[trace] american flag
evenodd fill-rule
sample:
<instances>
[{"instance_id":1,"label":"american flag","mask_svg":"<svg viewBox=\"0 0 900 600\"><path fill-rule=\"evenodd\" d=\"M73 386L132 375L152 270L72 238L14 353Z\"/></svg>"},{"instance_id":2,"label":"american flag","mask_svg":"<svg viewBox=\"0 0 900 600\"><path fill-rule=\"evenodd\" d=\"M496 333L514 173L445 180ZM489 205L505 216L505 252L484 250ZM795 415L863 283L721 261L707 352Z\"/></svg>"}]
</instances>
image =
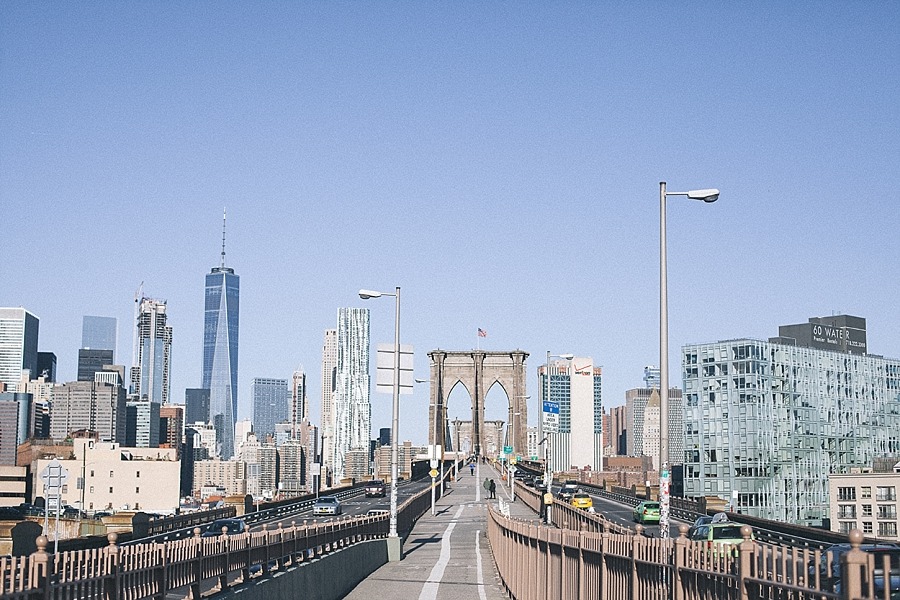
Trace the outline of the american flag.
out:
<instances>
[{"instance_id":1,"label":"american flag","mask_svg":"<svg viewBox=\"0 0 900 600\"><path fill-rule=\"evenodd\" d=\"M480 328L478 328L477 333L478 337L487 337L487 332L484 330Z\"/></svg>"}]
</instances>

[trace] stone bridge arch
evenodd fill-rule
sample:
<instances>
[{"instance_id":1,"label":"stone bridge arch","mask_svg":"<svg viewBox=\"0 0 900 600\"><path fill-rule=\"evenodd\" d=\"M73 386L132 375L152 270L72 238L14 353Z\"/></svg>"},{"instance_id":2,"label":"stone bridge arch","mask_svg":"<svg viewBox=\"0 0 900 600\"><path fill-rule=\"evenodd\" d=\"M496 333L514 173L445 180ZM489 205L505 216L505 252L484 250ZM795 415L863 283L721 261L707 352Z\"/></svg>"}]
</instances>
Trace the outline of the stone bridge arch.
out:
<instances>
[{"instance_id":1,"label":"stone bridge arch","mask_svg":"<svg viewBox=\"0 0 900 600\"><path fill-rule=\"evenodd\" d=\"M525 362L529 353L520 350L508 351L491 351L481 350L453 351L435 350L428 353L430 361L430 391L429 442L435 444L435 431L443 432L438 443L447 449L449 432L445 402L450 392L460 382L469 393L472 404L472 441L474 453L480 456L484 447L484 402L487 392L498 382L506 393L509 401L508 422L512 432L511 439L515 452L524 455L527 451L527 422L526 371Z\"/></svg>"}]
</instances>

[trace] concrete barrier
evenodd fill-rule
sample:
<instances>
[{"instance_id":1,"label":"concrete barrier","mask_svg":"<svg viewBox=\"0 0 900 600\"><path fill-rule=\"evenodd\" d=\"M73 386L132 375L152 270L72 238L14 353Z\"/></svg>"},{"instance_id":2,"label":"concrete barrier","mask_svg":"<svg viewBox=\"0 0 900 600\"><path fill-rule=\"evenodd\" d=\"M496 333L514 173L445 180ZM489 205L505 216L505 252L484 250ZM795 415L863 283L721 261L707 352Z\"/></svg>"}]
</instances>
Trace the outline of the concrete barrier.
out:
<instances>
[{"instance_id":1,"label":"concrete barrier","mask_svg":"<svg viewBox=\"0 0 900 600\"><path fill-rule=\"evenodd\" d=\"M308 562L260 577L216 595L216 599L231 599L264 598L268 600L295 600L300 597L306 600L337 600L344 597L363 580L388 561L388 547L386 539L377 539L352 545Z\"/></svg>"}]
</instances>

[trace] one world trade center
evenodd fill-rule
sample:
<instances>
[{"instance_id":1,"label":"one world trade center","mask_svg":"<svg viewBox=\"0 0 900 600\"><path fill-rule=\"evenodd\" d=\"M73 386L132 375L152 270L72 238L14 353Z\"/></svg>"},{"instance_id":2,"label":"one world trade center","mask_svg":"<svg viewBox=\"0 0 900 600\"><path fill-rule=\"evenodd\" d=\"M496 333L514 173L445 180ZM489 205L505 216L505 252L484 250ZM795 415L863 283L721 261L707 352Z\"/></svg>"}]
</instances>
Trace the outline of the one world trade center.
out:
<instances>
[{"instance_id":1,"label":"one world trade center","mask_svg":"<svg viewBox=\"0 0 900 600\"><path fill-rule=\"evenodd\" d=\"M239 276L235 274L233 269L225 266L225 229L223 216L223 233L221 263L206 275L202 387L209 390L209 418L216 431L217 455L224 460L232 458L235 452L234 436L237 408L239 313Z\"/></svg>"}]
</instances>

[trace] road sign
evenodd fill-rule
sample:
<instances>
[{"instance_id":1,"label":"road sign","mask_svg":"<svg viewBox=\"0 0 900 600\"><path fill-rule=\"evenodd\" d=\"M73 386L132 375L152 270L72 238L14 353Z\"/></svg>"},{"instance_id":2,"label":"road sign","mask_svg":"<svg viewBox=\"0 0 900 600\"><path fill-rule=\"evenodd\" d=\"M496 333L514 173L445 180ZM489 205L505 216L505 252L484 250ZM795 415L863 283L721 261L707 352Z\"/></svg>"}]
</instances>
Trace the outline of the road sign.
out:
<instances>
[{"instance_id":1,"label":"road sign","mask_svg":"<svg viewBox=\"0 0 900 600\"><path fill-rule=\"evenodd\" d=\"M438 472L437 470L432 468L429 472L429 474L432 478L436 478L438 476Z\"/></svg>"},{"instance_id":2,"label":"road sign","mask_svg":"<svg viewBox=\"0 0 900 600\"><path fill-rule=\"evenodd\" d=\"M432 470L436 469L439 465L439 460L435 459L431 459L430 462L430 467Z\"/></svg>"},{"instance_id":3,"label":"road sign","mask_svg":"<svg viewBox=\"0 0 900 600\"><path fill-rule=\"evenodd\" d=\"M63 486L68 480L68 472L58 460L54 459L40 472L40 476L47 490L57 490Z\"/></svg>"},{"instance_id":4,"label":"road sign","mask_svg":"<svg viewBox=\"0 0 900 600\"><path fill-rule=\"evenodd\" d=\"M560 411L559 402L545 401L543 403L543 413L559 414Z\"/></svg>"},{"instance_id":5,"label":"road sign","mask_svg":"<svg viewBox=\"0 0 900 600\"><path fill-rule=\"evenodd\" d=\"M511 454L513 450L514 449L510 446L504 446L504 448L503 452L506 454Z\"/></svg>"},{"instance_id":6,"label":"road sign","mask_svg":"<svg viewBox=\"0 0 900 600\"><path fill-rule=\"evenodd\" d=\"M545 432L557 432L559 424L559 414L557 413L544 412L542 416L543 416L543 428Z\"/></svg>"}]
</instances>

